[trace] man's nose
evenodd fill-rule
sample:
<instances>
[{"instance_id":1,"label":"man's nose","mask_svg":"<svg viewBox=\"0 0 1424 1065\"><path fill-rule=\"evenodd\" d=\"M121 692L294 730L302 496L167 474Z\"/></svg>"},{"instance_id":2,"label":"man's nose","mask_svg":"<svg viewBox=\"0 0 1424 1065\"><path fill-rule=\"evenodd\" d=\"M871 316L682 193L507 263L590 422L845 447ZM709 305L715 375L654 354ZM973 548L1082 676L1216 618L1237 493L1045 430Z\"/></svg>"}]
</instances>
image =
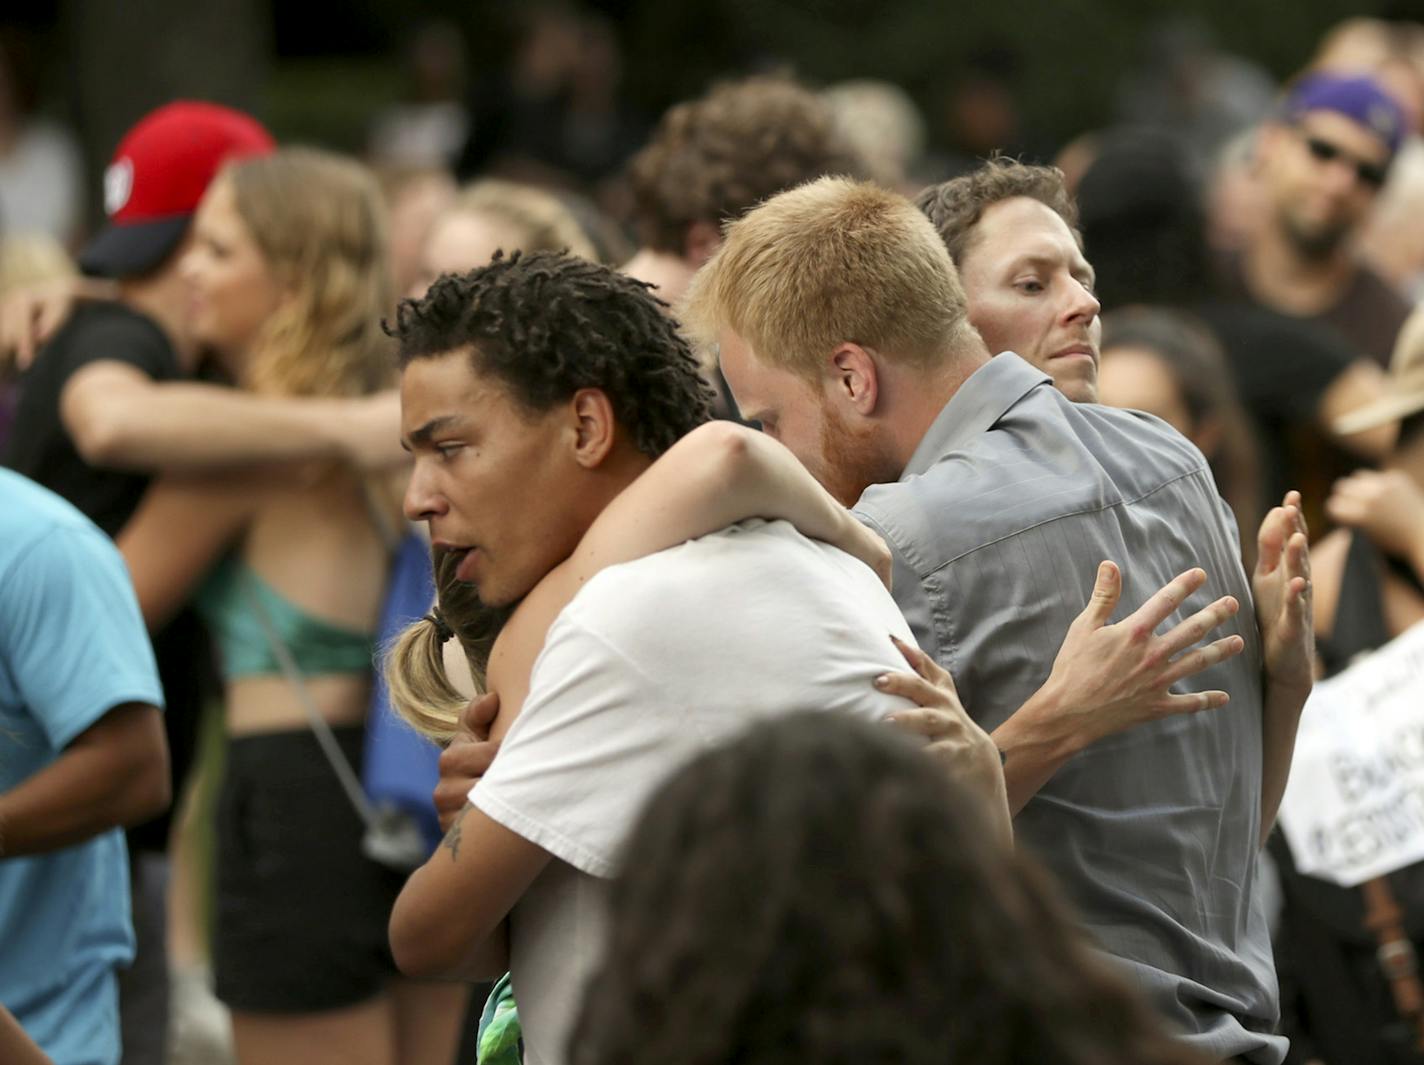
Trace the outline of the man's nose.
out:
<instances>
[{"instance_id":1,"label":"man's nose","mask_svg":"<svg viewBox=\"0 0 1424 1065\"><path fill-rule=\"evenodd\" d=\"M432 478L421 461L417 460L409 480L403 501L403 508L406 518L411 521L423 521L444 513L447 508L443 495L437 491Z\"/></svg>"},{"instance_id":2,"label":"man's nose","mask_svg":"<svg viewBox=\"0 0 1424 1065\"><path fill-rule=\"evenodd\" d=\"M1092 291L1080 282L1075 279L1072 283L1074 290L1068 309L1067 318L1071 321L1083 320L1090 321L1097 317L1101 309L1101 304Z\"/></svg>"}]
</instances>

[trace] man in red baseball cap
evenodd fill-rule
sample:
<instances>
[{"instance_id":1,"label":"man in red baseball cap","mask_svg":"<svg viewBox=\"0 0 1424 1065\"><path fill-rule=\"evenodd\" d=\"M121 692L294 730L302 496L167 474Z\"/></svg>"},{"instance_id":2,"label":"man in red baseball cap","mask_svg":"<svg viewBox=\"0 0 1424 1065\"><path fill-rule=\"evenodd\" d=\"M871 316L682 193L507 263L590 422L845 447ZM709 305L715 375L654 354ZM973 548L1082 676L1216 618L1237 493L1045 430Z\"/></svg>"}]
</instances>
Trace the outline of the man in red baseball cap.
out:
<instances>
[{"instance_id":1,"label":"man in red baseball cap","mask_svg":"<svg viewBox=\"0 0 1424 1065\"><path fill-rule=\"evenodd\" d=\"M159 267L180 244L187 233L189 221L212 178L226 160L269 153L276 147L270 133L251 117L226 107L205 102L177 101L150 113L125 135L104 175L104 201L108 223L80 254L79 263L87 274L120 279L145 274Z\"/></svg>"},{"instance_id":2,"label":"man in red baseball cap","mask_svg":"<svg viewBox=\"0 0 1424 1065\"><path fill-rule=\"evenodd\" d=\"M104 178L107 224L79 256L86 273L113 281L113 298L84 300L74 304L20 381L20 396L9 438L0 449L0 461L66 498L115 538L141 502L152 474L180 467L220 466L313 457L349 460L366 466L398 459L399 402L396 394L348 400L270 398L193 380L201 358L187 325L189 297L178 267L189 242L191 219L207 187L228 161L274 151L272 136L251 116L211 103L180 101L163 106L142 119L121 140ZM164 938L168 824L160 819L129 833L137 954L120 981L124 1065L162 1065L167 1034L168 976ZM152 636L164 692L175 796L190 764L202 705L217 690L205 633L196 616L186 609Z\"/></svg>"}]
</instances>

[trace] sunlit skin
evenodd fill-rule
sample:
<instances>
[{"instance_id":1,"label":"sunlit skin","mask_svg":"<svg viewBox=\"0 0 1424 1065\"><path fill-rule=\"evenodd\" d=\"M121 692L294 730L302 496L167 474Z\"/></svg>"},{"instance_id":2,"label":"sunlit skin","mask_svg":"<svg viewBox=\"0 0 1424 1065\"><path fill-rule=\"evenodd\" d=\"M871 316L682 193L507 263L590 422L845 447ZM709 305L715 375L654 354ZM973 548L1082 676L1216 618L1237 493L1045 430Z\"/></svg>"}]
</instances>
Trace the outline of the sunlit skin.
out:
<instances>
[{"instance_id":1,"label":"sunlit skin","mask_svg":"<svg viewBox=\"0 0 1424 1065\"><path fill-rule=\"evenodd\" d=\"M248 352L281 302L284 292L239 212L230 182L220 178L210 186L195 214L192 245L181 261L180 270L189 292L189 326L195 341L218 352L228 362Z\"/></svg>"},{"instance_id":2,"label":"sunlit skin","mask_svg":"<svg viewBox=\"0 0 1424 1065\"><path fill-rule=\"evenodd\" d=\"M1026 197L1013 197L987 207L974 227L967 247L958 264L968 303L968 316L992 354L1012 351L1052 377L1056 386L1075 402L1096 402L1100 334L1100 305L1093 292L1094 274L1063 218L1043 203Z\"/></svg>"},{"instance_id":3,"label":"sunlit skin","mask_svg":"<svg viewBox=\"0 0 1424 1065\"><path fill-rule=\"evenodd\" d=\"M1192 437L1195 427L1174 376L1162 359L1149 349L1129 346L1122 346L1103 350L1099 371L1098 386L1100 402L1109 406L1144 411L1161 418L1185 436Z\"/></svg>"},{"instance_id":4,"label":"sunlit skin","mask_svg":"<svg viewBox=\"0 0 1424 1065\"><path fill-rule=\"evenodd\" d=\"M401 372L402 442L415 461L404 502L405 515L412 521L427 521L433 546L463 554L456 576L475 585L484 602L501 606L518 601L552 568L569 556L591 519L572 504L579 469L571 456L571 427L563 405L543 414L522 409L500 381L472 372L469 355L463 350L440 356L415 359Z\"/></svg>"},{"instance_id":5,"label":"sunlit skin","mask_svg":"<svg viewBox=\"0 0 1424 1065\"><path fill-rule=\"evenodd\" d=\"M420 261L420 268L411 296L421 297L437 277L448 273L463 273L488 263L496 251L503 249L507 254L519 248L527 237L518 227L487 214L456 209L443 214L435 220L426 238Z\"/></svg>"},{"instance_id":6,"label":"sunlit skin","mask_svg":"<svg viewBox=\"0 0 1424 1065\"><path fill-rule=\"evenodd\" d=\"M1383 167L1389 162L1388 144L1353 119L1335 111L1306 112L1294 126L1269 126L1261 147L1261 167L1263 180L1275 219L1299 250L1307 254L1328 255L1361 224L1374 202L1379 189L1359 176L1357 162ZM1334 159L1322 160L1313 154L1308 143L1312 137L1338 151Z\"/></svg>"}]
</instances>

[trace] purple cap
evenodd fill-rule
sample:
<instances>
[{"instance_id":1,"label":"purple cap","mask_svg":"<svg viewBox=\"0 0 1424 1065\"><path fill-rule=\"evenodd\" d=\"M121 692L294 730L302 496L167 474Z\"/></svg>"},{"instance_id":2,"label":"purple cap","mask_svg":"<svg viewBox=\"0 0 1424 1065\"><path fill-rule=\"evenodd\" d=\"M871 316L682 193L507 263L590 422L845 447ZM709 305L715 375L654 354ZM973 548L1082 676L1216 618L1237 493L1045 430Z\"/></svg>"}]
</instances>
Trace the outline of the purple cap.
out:
<instances>
[{"instance_id":1,"label":"purple cap","mask_svg":"<svg viewBox=\"0 0 1424 1065\"><path fill-rule=\"evenodd\" d=\"M1315 74L1302 79L1293 86L1282 105L1282 114L1286 120L1293 121L1306 112L1328 110L1343 114L1369 130L1386 143L1392 156L1399 148L1405 133L1405 120L1399 104L1373 78L1357 75Z\"/></svg>"}]
</instances>

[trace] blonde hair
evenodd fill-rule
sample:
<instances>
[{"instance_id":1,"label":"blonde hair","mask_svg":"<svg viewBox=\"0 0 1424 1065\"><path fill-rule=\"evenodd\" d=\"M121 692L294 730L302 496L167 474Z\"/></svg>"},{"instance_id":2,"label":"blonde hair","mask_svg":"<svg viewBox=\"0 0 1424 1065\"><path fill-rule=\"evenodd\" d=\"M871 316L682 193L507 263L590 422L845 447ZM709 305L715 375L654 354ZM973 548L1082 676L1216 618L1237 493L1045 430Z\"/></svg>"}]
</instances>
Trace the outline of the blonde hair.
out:
<instances>
[{"instance_id":1,"label":"blonde hair","mask_svg":"<svg viewBox=\"0 0 1424 1065\"><path fill-rule=\"evenodd\" d=\"M394 372L393 347L379 324L393 302L388 266L384 210L376 181L368 169L351 159L317 149L293 148L229 165L220 178L230 183L238 211L279 284L290 294L265 326L242 382L254 391L305 396L364 395L389 385Z\"/></svg>"},{"instance_id":2,"label":"blonde hair","mask_svg":"<svg viewBox=\"0 0 1424 1065\"><path fill-rule=\"evenodd\" d=\"M728 227L722 247L695 277L683 309L684 322L695 340L705 347L715 344L721 328L730 328L748 343L760 361L814 378L820 375L822 363L838 344L852 341L896 360L929 367L955 353L972 332L967 320L965 295L944 244L924 216L906 198L870 183L829 176L777 195Z\"/></svg>"},{"instance_id":3,"label":"blonde hair","mask_svg":"<svg viewBox=\"0 0 1424 1065\"><path fill-rule=\"evenodd\" d=\"M442 624L447 625L463 650L478 694L487 690L486 673L490 651L511 610L487 606L480 600L473 586L455 580L458 558L438 549L432 555L437 598L436 611L408 625L391 643L385 652L384 671L391 707L421 735L443 745L455 736L467 699L451 682L444 666L443 648L448 634L442 632Z\"/></svg>"},{"instance_id":4,"label":"blonde hair","mask_svg":"<svg viewBox=\"0 0 1424 1065\"><path fill-rule=\"evenodd\" d=\"M565 251L577 257L596 262L599 258L595 247L571 211L553 194L538 188L497 179L487 179L463 186L452 203L442 213L442 218L461 213L486 215L515 228L523 235L518 249L528 253L543 251Z\"/></svg>"}]
</instances>

